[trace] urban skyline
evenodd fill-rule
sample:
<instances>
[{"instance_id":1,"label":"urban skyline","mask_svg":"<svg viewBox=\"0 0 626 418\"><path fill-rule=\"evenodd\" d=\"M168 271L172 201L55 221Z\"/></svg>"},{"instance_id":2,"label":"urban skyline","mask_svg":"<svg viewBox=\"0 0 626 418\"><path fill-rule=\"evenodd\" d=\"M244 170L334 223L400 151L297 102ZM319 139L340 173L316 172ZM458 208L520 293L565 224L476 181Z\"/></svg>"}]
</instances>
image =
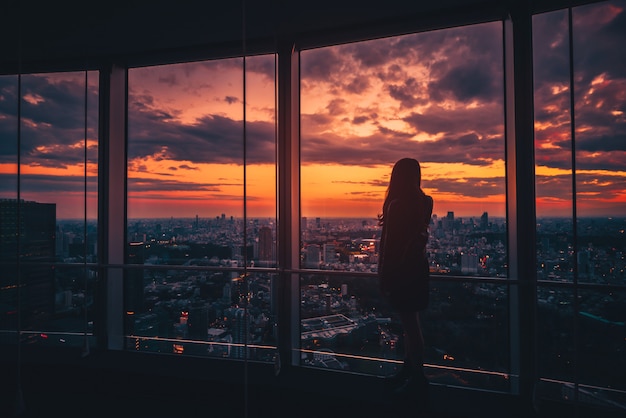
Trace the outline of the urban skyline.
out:
<instances>
[{"instance_id":1,"label":"urban skyline","mask_svg":"<svg viewBox=\"0 0 626 418\"><path fill-rule=\"evenodd\" d=\"M214 218L169 218L127 220L127 264L144 266L127 270L124 280L124 337L126 350L254 360L272 363L276 354L276 273L249 267L277 267L275 218L239 219L223 214ZM444 216L432 216L430 239L427 248L433 280L430 307L425 313L424 333L428 336L427 368L437 382L499 390L509 390L508 318L510 314L508 285L499 281L479 281L474 278L507 278L506 219L483 214L478 217L458 217L450 211ZM382 375L392 374L401 361L403 340L396 314L380 297L376 275L379 226L374 218L303 218L300 279L301 361L303 365ZM569 219L544 218L537 224L537 279L545 282L537 288L537 309L542 319L536 335L545 348L538 354L542 374L552 378L570 380L574 351L570 343L573 331L567 324L573 312L571 288L549 285L577 280L589 283L622 285L626 283L623 233L626 228L626 218L578 219L580 247L574 254L571 233L572 223ZM98 263L97 226L94 222L56 220L56 234L51 227L34 248L45 249L45 263L55 263L55 269L40 270L37 291L31 291L24 306L38 307L37 314L22 317L23 337L30 344L70 344L94 333L98 326L94 285L97 275L75 266L77 262ZM624 389L615 370L620 360L602 356L604 350L619 352L623 337L623 302L616 292L584 291L576 309L586 330L583 338L602 342L587 347L590 361L581 361L578 370L585 383L618 389L612 394L619 403ZM17 216L17 202L4 200L5 215ZM9 232L18 225L11 216L3 217L3 232ZM28 206L41 211L54 211L53 205L30 202ZM446 275L467 276L462 282L444 280ZM48 337L47 328L64 335L59 339ZM38 300L49 300L49 305L31 305ZM22 216L36 216L37 211L22 212ZM44 253L31 252L30 257L42 258ZM599 388L598 400L606 393Z\"/></svg>"}]
</instances>

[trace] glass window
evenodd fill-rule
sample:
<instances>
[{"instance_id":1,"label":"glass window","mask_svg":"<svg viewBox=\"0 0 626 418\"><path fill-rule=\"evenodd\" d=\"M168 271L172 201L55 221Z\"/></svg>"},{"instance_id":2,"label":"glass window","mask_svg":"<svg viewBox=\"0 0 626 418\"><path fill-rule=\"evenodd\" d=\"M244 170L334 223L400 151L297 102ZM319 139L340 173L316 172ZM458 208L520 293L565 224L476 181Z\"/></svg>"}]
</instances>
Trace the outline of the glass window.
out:
<instances>
[{"instance_id":1,"label":"glass window","mask_svg":"<svg viewBox=\"0 0 626 418\"><path fill-rule=\"evenodd\" d=\"M538 290L538 345L543 349L538 353L542 393L552 397L604 405L626 405L626 385L612 371L624 369L624 358L618 354L623 343L623 322L615 314L624 303L623 293L626 243L624 239L626 204L626 154L625 137L626 76L623 47L626 36L622 23L626 15L626 2L621 0L597 3L533 16L535 81L535 132L538 278L562 283L559 287L540 284ZM604 290L604 285L617 285L615 290Z\"/></svg>"},{"instance_id":2,"label":"glass window","mask_svg":"<svg viewBox=\"0 0 626 418\"><path fill-rule=\"evenodd\" d=\"M3 78L1 126L2 132L2 176L8 180L2 183L2 212L3 246L2 257L18 254L19 262L11 261L7 277L19 277L19 294L9 291L6 296L14 301L14 295L19 298L22 338L29 343L39 342L54 345L85 345L85 339L90 336L93 322L93 290L96 274L87 264L97 262L98 87L98 72L67 72L59 73L22 75L19 79L21 112L17 121L17 78ZM5 229L10 228L19 239L11 251L5 251L11 244ZM20 127L19 142L16 133L17 122ZM19 178L14 174L19 163Z\"/></svg>"},{"instance_id":3,"label":"glass window","mask_svg":"<svg viewBox=\"0 0 626 418\"><path fill-rule=\"evenodd\" d=\"M18 256L17 251L17 221L14 211L18 190L17 184L18 180L17 156L18 152L18 136L17 132L18 122L18 76L0 76L0 210L0 267L4 273L0 275L0 342L13 343L17 342L16 334L18 325L18 288L17 265Z\"/></svg>"},{"instance_id":4,"label":"glass window","mask_svg":"<svg viewBox=\"0 0 626 418\"><path fill-rule=\"evenodd\" d=\"M393 164L402 157L414 157L422 164L422 188L435 199L428 248L431 272L436 279L445 275L507 277L504 115L502 22L482 24L301 51L301 268L330 271L334 274L312 272L301 275L302 350L313 350L322 360L315 365L388 375L402 358L402 337L396 315L378 296L377 270L380 229L377 222ZM471 328L482 335L481 340L508 346L508 335L500 328L508 323L494 319L497 312L507 312L507 289L459 282L433 289L433 302L426 316L439 325L425 325L426 338L434 348L426 360L435 368L440 366L448 378L463 368L491 370L498 373L508 371L508 355L497 355L486 345L455 349L450 339L462 340L458 333L444 335L436 331L466 308L473 321ZM450 305L448 298L457 293L460 299L473 295L477 303L467 306ZM339 326L333 321L340 316Z\"/></svg>"},{"instance_id":5,"label":"glass window","mask_svg":"<svg viewBox=\"0 0 626 418\"><path fill-rule=\"evenodd\" d=\"M573 211L572 158L569 71L568 10L560 10L555 12L535 16L533 20L534 85L535 133L535 167L537 235L538 280L573 281Z\"/></svg>"},{"instance_id":6,"label":"glass window","mask_svg":"<svg viewBox=\"0 0 626 418\"><path fill-rule=\"evenodd\" d=\"M570 114L571 96L569 60L568 11L564 10L534 16L535 102L535 136L539 278L551 280L573 281L576 267L577 280L595 283L624 284L624 217L626 200L624 193L626 167L623 162L625 151L621 139L625 133L623 109L626 74L620 61L615 59L615 52L626 34L614 30L623 14L624 2L607 2L600 4L572 9L574 104L574 121ZM574 254L574 202L576 214L577 249ZM572 143L572 122L575 127L575 139Z\"/></svg>"},{"instance_id":7,"label":"glass window","mask_svg":"<svg viewBox=\"0 0 626 418\"><path fill-rule=\"evenodd\" d=\"M369 41L301 52L301 154L303 266L335 270L376 271L376 249L367 245L379 235L376 216L380 212L392 164L404 156L416 157L422 165L422 186L434 199L430 246L431 268L438 273L496 276L506 276L505 201L501 22L485 24ZM333 243L339 256L328 253L321 247Z\"/></svg>"},{"instance_id":8,"label":"glass window","mask_svg":"<svg viewBox=\"0 0 626 418\"><path fill-rule=\"evenodd\" d=\"M626 37L623 22L626 17L626 1L621 0L572 8L574 65L576 193L578 246L577 259L579 281L596 283L626 284L625 264L626 241L624 232L626 225L626 113L626 68L623 64L626 58L623 48Z\"/></svg>"},{"instance_id":9,"label":"glass window","mask_svg":"<svg viewBox=\"0 0 626 418\"><path fill-rule=\"evenodd\" d=\"M256 268L276 266L276 204L275 59L272 55L236 58L129 69L129 98L127 263L130 267L125 274L125 300L127 349L239 358L245 357L245 344L250 358L268 360L272 351L275 318L271 301L274 275Z\"/></svg>"}]
</instances>

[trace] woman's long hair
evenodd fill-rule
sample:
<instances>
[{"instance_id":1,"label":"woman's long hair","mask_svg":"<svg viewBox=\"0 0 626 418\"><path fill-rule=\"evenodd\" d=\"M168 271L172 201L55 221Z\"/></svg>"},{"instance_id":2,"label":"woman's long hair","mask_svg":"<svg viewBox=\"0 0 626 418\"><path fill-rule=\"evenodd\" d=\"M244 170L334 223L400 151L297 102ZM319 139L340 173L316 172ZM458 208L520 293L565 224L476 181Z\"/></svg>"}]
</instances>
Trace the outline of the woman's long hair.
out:
<instances>
[{"instance_id":1,"label":"woman's long hair","mask_svg":"<svg viewBox=\"0 0 626 418\"><path fill-rule=\"evenodd\" d=\"M402 198L409 198L423 195L421 188L421 170L419 162L413 158L402 158L394 164L382 209L382 214L378 215L379 225L383 225L386 212L388 205L393 199Z\"/></svg>"}]
</instances>

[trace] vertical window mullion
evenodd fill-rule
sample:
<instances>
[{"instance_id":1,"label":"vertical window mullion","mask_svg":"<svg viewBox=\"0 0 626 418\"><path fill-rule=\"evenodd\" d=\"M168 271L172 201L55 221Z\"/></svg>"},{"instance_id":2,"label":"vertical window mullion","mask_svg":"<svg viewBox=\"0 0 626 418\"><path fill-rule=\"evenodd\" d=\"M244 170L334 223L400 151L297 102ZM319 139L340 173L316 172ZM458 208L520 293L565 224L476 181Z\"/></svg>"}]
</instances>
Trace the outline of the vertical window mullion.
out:
<instances>
[{"instance_id":1,"label":"vertical window mullion","mask_svg":"<svg viewBox=\"0 0 626 418\"><path fill-rule=\"evenodd\" d=\"M279 362L286 366L300 364L298 355L300 322L299 315L299 277L295 270L299 267L300 187L299 142L299 53L289 40L283 40L278 49L278 221L278 264L280 268L278 290L278 340Z\"/></svg>"},{"instance_id":2,"label":"vertical window mullion","mask_svg":"<svg viewBox=\"0 0 626 418\"><path fill-rule=\"evenodd\" d=\"M103 274L100 280L103 285L98 290L103 292L104 299L100 318L106 328L101 330L105 336L107 349L123 350L123 280L124 274L123 270L125 243L126 191L126 134L127 82L127 69L113 64L107 71L102 71L101 93L102 103L101 109L102 143L100 160L102 169L99 193L101 197L99 204L101 215L98 220L103 223L101 239Z\"/></svg>"},{"instance_id":3,"label":"vertical window mullion","mask_svg":"<svg viewBox=\"0 0 626 418\"><path fill-rule=\"evenodd\" d=\"M512 392L520 396L525 407L532 408L532 395L536 377L536 305L535 232L534 141L532 47L532 16L528 7L524 5L518 5L511 10L510 20L505 21L506 132L507 154L507 217L509 248L509 277L513 282L510 287L511 331L511 354Z\"/></svg>"},{"instance_id":4,"label":"vertical window mullion","mask_svg":"<svg viewBox=\"0 0 626 418\"><path fill-rule=\"evenodd\" d=\"M579 372L580 368L579 363L580 340L579 333L579 314L580 310L579 301L579 291L578 282L579 278L578 263L578 233L577 204L576 147L575 100L575 86L573 52L574 54L573 36L572 7L568 8L568 34L569 48L568 52L569 74L570 110L570 126L572 185L572 249L573 257L572 261L573 273L573 328L574 350L574 404L577 405L579 401L579 383L580 379Z\"/></svg>"}]
</instances>

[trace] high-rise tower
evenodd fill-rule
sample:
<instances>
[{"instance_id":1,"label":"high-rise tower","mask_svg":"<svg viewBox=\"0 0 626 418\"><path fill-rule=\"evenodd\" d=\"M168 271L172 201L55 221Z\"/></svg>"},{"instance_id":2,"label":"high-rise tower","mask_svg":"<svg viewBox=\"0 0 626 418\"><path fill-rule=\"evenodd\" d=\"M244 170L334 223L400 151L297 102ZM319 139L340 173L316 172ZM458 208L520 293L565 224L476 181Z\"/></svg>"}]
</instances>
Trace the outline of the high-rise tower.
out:
<instances>
[{"instance_id":1,"label":"high-rise tower","mask_svg":"<svg viewBox=\"0 0 626 418\"><path fill-rule=\"evenodd\" d=\"M11 199L0 199L0 267L4 273L0 277L0 288L8 290L2 292L1 303L16 311L18 304L18 288L21 292L19 296L23 326L28 326L26 322L36 316L54 314L55 303L54 270L51 264L55 261L56 243L56 204ZM18 270L18 259L21 263Z\"/></svg>"},{"instance_id":2,"label":"high-rise tower","mask_svg":"<svg viewBox=\"0 0 626 418\"><path fill-rule=\"evenodd\" d=\"M270 227L264 226L259 229L259 250L258 257L261 265L269 265L274 259L274 254L273 247L274 249L272 231Z\"/></svg>"}]
</instances>

